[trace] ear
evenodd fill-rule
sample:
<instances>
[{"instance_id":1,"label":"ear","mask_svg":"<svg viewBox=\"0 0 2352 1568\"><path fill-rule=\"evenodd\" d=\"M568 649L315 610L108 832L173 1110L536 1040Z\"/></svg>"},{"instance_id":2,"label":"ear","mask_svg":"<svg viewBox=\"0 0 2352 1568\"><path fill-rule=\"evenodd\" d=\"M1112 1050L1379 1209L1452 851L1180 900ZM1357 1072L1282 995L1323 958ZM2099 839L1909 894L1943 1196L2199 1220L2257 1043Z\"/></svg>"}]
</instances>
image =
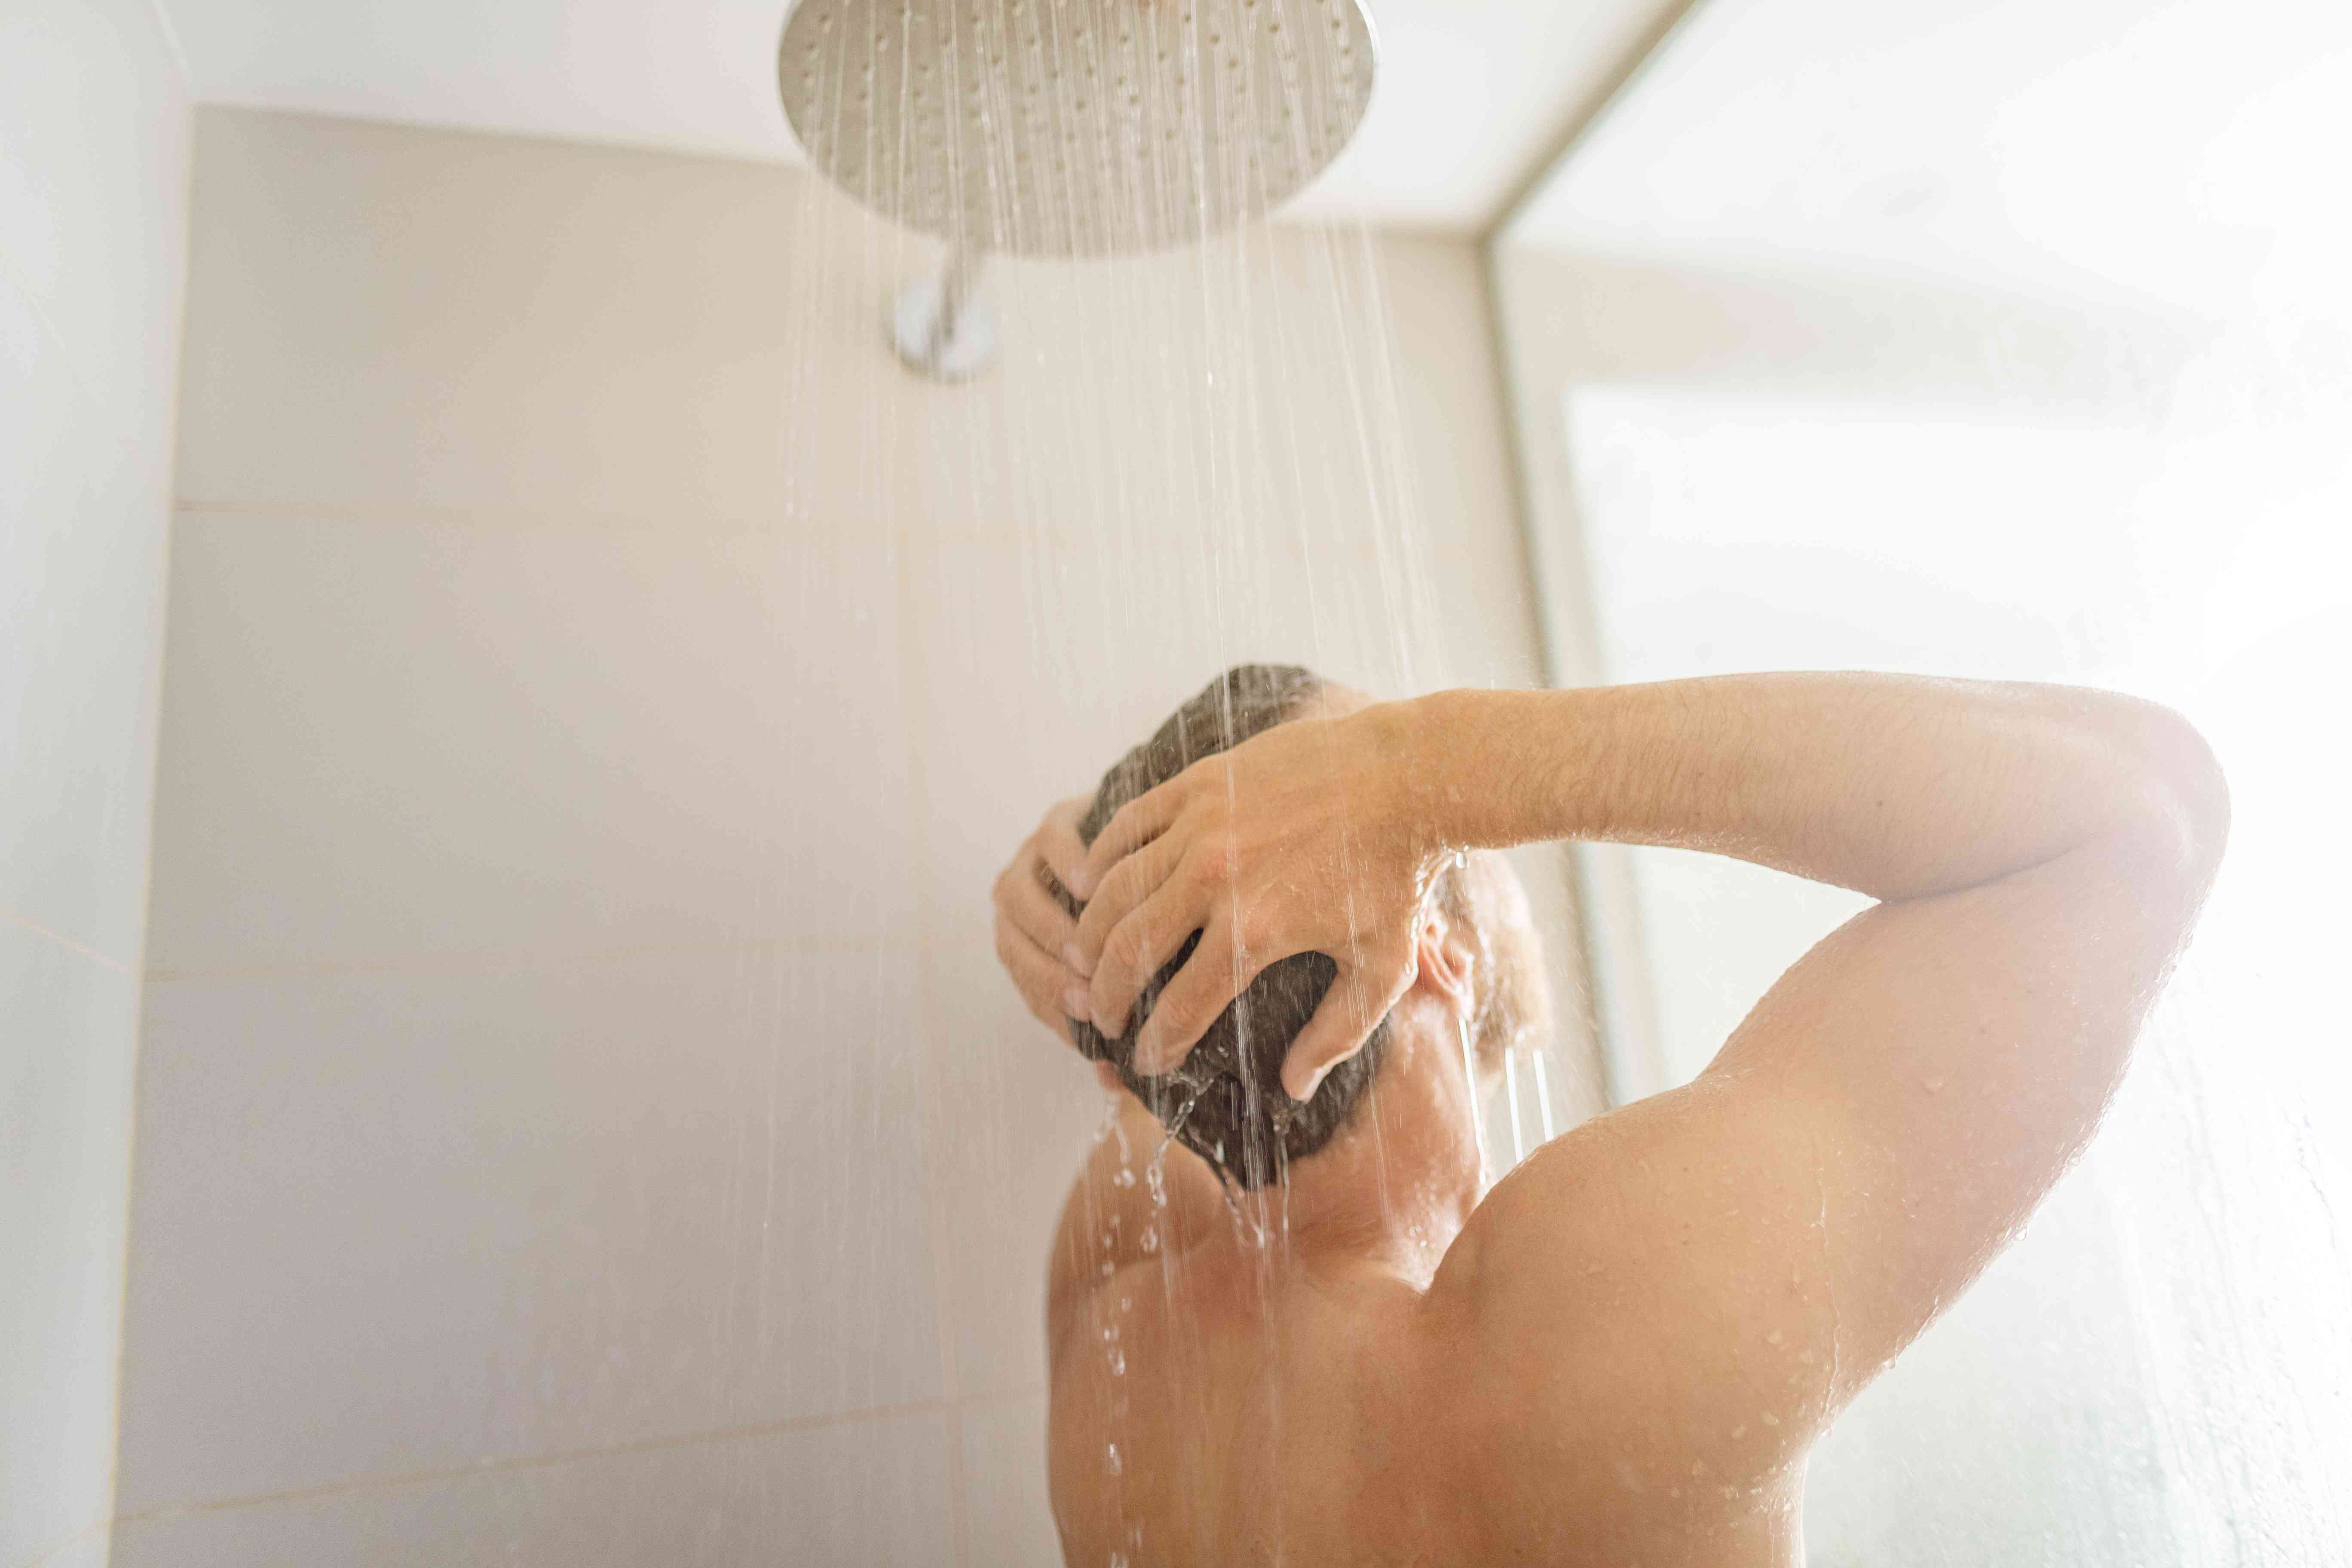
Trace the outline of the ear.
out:
<instances>
[{"instance_id":1,"label":"ear","mask_svg":"<svg viewBox=\"0 0 2352 1568\"><path fill-rule=\"evenodd\" d=\"M1475 1015L1477 952L1467 932L1457 928L1442 911L1433 908L1423 911L1416 941L1418 971L1412 989L1439 1002L1458 1019L1468 1019Z\"/></svg>"}]
</instances>

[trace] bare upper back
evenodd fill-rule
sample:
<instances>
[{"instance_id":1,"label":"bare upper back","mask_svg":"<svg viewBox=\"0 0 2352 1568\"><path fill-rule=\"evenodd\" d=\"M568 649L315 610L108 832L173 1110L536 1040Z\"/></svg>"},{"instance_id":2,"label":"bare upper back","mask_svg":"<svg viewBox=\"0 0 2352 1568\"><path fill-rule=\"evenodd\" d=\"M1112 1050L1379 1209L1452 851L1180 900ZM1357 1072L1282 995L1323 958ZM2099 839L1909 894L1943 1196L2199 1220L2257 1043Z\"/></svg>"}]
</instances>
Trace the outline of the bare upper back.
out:
<instances>
[{"instance_id":1,"label":"bare upper back","mask_svg":"<svg viewBox=\"0 0 2352 1568\"><path fill-rule=\"evenodd\" d=\"M1259 1257L1240 1241L1221 1237L1181 1258L1131 1264L1106 1282L1071 1326L1055 1359L1049 1448L1051 1485L1066 1560L1073 1564L1372 1564L1505 1563L1761 1564L1797 1561L1788 1508L1731 1507L1702 1480L1674 1496L1627 1486L1609 1444L1627 1412L1595 1407L1567 1422L1539 1384L1556 1370L1547 1363L1497 1364L1475 1329L1391 1267L1346 1257Z\"/></svg>"}]
</instances>

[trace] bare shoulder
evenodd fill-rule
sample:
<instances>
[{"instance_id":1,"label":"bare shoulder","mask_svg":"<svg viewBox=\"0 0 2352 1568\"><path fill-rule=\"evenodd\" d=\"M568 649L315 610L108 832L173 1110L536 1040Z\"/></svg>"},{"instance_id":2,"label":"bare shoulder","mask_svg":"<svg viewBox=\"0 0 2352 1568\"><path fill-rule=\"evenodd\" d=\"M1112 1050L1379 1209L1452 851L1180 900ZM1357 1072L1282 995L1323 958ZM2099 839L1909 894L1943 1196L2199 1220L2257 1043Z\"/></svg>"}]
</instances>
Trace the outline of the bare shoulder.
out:
<instances>
[{"instance_id":1,"label":"bare shoulder","mask_svg":"<svg viewBox=\"0 0 2352 1568\"><path fill-rule=\"evenodd\" d=\"M2136 837L2098 840L1979 885L1871 907L1822 941L1767 992L1706 1071L1688 1085L1600 1117L1542 1149L1495 1189L1472 1217L1433 1280L1429 1310L1466 1344L1483 1397L1507 1404L1533 1437L1583 1453L1591 1474L1615 1471L1628 1490L1706 1485L1726 1502L1783 1490L1813 1437L1969 1283L2015 1231L2094 1128L2199 894L2200 864L2177 868Z\"/></svg>"},{"instance_id":2,"label":"bare shoulder","mask_svg":"<svg viewBox=\"0 0 2352 1568\"><path fill-rule=\"evenodd\" d=\"M1539 1464L1544 1499L1588 1509L1702 1499L1744 1510L1770 1501L1831 1407L1837 1308L1813 1260L1825 1246L1811 1124L1801 1107L1769 1106L1766 1088L1722 1075L1595 1119L1541 1149L1488 1194L1448 1253L1427 1296L1430 1333L1454 1345L1456 1397L1486 1412L1506 1486L1513 1462ZM1538 1499L1515 1495L1510 1506L1535 1507Z\"/></svg>"}]
</instances>

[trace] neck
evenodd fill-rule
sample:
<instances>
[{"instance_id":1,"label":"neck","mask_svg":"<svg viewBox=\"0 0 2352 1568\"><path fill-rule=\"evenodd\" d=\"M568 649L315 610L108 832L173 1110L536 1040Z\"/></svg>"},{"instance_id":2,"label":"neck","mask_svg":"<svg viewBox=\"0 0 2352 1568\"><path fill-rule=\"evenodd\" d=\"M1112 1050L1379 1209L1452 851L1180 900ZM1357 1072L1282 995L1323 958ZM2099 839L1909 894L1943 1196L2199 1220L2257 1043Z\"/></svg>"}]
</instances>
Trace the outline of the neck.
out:
<instances>
[{"instance_id":1,"label":"neck","mask_svg":"<svg viewBox=\"0 0 2352 1568\"><path fill-rule=\"evenodd\" d=\"M1482 1194L1471 1090L1450 1016L1424 1019L1401 1005L1393 1017L1391 1052L1352 1121L1328 1146L1292 1167L1286 1184L1241 1196L1242 1214L1255 1226L1287 1233L1287 1255L1301 1264L1337 1260L1382 1262L1424 1284Z\"/></svg>"}]
</instances>

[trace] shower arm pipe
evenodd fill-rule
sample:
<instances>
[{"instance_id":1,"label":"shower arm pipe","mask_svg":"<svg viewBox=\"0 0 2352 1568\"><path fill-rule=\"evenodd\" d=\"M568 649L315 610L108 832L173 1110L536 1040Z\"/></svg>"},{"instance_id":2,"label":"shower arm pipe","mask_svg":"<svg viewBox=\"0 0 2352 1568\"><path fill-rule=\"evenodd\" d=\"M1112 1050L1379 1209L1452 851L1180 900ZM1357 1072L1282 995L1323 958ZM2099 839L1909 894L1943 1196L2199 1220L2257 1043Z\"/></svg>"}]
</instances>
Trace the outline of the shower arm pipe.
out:
<instances>
[{"instance_id":1,"label":"shower arm pipe","mask_svg":"<svg viewBox=\"0 0 2352 1568\"><path fill-rule=\"evenodd\" d=\"M994 361L997 340L993 314L980 286L988 254L982 247L952 241L937 275L909 284L899 292L888 317L888 335L900 359L908 368L933 379L950 383L965 381L985 370Z\"/></svg>"},{"instance_id":2,"label":"shower arm pipe","mask_svg":"<svg viewBox=\"0 0 2352 1568\"><path fill-rule=\"evenodd\" d=\"M936 362L955 336L958 323L968 303L979 287L987 261L986 252L969 247L960 240L951 244L943 262L939 283L939 307L931 326L927 350L929 357Z\"/></svg>"}]
</instances>

